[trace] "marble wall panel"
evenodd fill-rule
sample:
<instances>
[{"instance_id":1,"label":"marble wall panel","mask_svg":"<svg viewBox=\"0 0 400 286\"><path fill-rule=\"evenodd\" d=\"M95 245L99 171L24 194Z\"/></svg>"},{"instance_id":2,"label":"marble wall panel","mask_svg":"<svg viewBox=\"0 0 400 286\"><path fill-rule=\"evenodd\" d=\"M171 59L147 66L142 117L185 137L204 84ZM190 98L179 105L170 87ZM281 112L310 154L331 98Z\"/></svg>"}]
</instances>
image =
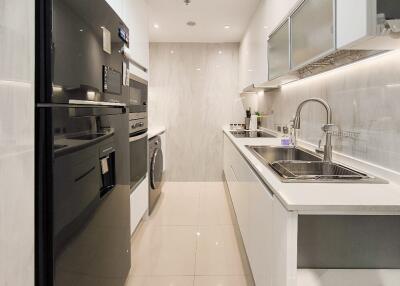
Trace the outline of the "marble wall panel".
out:
<instances>
[{"instance_id":1,"label":"marble wall panel","mask_svg":"<svg viewBox=\"0 0 400 286\"><path fill-rule=\"evenodd\" d=\"M27 286L34 285L34 1L26 0L15 1L11 0L0 0L0 198L0 285Z\"/></svg>"},{"instance_id":2,"label":"marble wall panel","mask_svg":"<svg viewBox=\"0 0 400 286\"><path fill-rule=\"evenodd\" d=\"M167 153L168 157L166 179L170 181L221 181L223 153L223 136L221 127L232 122L241 122L244 113L242 102L237 92L238 88L238 58L239 44L171 43L151 43L150 48L149 114L149 126L162 125L166 127Z\"/></svg>"}]
</instances>

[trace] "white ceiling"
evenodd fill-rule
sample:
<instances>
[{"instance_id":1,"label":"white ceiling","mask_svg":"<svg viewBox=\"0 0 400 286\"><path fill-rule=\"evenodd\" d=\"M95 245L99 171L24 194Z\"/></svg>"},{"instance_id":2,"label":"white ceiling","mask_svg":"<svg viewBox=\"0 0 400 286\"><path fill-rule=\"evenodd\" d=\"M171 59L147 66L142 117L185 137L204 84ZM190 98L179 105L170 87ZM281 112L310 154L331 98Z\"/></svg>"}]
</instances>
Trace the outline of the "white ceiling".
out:
<instances>
[{"instance_id":1,"label":"white ceiling","mask_svg":"<svg viewBox=\"0 0 400 286\"><path fill-rule=\"evenodd\" d=\"M191 4L187 6L184 4L184 0L147 0L149 5L149 19L150 41L153 42L240 42L260 0L191 0ZM191 28L185 24L189 21L194 21L198 24ZM159 24L159 29L154 28L154 24ZM224 29L225 25L229 25L231 29Z\"/></svg>"}]
</instances>

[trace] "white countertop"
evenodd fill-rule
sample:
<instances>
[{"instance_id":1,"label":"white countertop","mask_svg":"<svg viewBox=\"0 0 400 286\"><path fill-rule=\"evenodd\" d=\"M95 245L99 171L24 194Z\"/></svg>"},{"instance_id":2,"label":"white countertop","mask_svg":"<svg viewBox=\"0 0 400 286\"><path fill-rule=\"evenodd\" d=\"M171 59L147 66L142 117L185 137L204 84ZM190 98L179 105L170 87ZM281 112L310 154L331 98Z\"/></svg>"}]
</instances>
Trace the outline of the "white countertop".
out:
<instances>
[{"instance_id":1,"label":"white countertop","mask_svg":"<svg viewBox=\"0 0 400 286\"><path fill-rule=\"evenodd\" d=\"M396 214L400 215L400 185L392 181L387 184L337 183L285 183L281 182L278 176L270 167L265 165L252 154L245 146L248 145L271 145L276 146L281 144L281 138L235 138L229 131L229 127L222 129L238 149L242 155L249 163L263 181L280 200L287 210L294 211L305 214L329 213L330 214ZM340 162L350 166L349 161L343 162L336 159L334 154L334 161ZM377 174L364 169L363 171L373 175Z\"/></svg>"},{"instance_id":2,"label":"white countertop","mask_svg":"<svg viewBox=\"0 0 400 286\"><path fill-rule=\"evenodd\" d=\"M355 285L372 286L380 285L389 286L398 286L400 279L400 269L298 269L297 274L297 286L323 286L330 285L351 286Z\"/></svg>"},{"instance_id":3,"label":"white countertop","mask_svg":"<svg viewBox=\"0 0 400 286\"><path fill-rule=\"evenodd\" d=\"M148 130L148 139L150 139L165 132L166 130L167 129L163 126L155 126L153 127L149 127Z\"/></svg>"}]
</instances>

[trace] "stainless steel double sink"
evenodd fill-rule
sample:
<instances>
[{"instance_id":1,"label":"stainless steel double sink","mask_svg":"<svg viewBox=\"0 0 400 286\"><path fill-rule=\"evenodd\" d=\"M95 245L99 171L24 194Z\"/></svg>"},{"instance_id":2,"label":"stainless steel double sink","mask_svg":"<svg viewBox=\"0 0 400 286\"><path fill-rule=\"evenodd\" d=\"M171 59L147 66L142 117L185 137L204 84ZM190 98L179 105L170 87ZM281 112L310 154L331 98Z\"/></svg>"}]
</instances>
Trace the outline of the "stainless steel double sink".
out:
<instances>
[{"instance_id":1,"label":"stainless steel double sink","mask_svg":"<svg viewBox=\"0 0 400 286\"><path fill-rule=\"evenodd\" d=\"M282 182L308 183L312 182L324 183L386 183L386 181L369 175L337 163L323 161L322 157L307 150L297 147L273 146L246 146L261 162L270 167L278 174Z\"/></svg>"}]
</instances>

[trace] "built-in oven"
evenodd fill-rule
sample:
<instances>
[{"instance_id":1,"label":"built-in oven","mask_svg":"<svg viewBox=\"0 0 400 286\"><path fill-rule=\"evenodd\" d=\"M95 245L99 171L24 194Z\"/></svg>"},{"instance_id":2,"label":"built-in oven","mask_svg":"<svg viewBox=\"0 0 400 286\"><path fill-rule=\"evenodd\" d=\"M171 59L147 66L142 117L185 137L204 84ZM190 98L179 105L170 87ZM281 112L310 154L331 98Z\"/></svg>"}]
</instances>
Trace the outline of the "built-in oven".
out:
<instances>
[{"instance_id":1,"label":"built-in oven","mask_svg":"<svg viewBox=\"0 0 400 286\"><path fill-rule=\"evenodd\" d=\"M129 140L130 152L130 180L131 192L133 192L140 183L145 179L147 172L147 143L148 139L147 132L136 136L131 136Z\"/></svg>"},{"instance_id":2,"label":"built-in oven","mask_svg":"<svg viewBox=\"0 0 400 286\"><path fill-rule=\"evenodd\" d=\"M147 172L148 136L147 135L148 124L147 111L148 89L148 85L147 81L131 74L129 76L129 135L130 157L130 182L131 192L133 192L140 183L146 178Z\"/></svg>"},{"instance_id":3,"label":"built-in oven","mask_svg":"<svg viewBox=\"0 0 400 286\"><path fill-rule=\"evenodd\" d=\"M147 174L147 158L148 146L147 123L147 113L129 113L129 123L130 133L129 138L130 160L130 182L131 192L133 192L136 188L145 178Z\"/></svg>"}]
</instances>

